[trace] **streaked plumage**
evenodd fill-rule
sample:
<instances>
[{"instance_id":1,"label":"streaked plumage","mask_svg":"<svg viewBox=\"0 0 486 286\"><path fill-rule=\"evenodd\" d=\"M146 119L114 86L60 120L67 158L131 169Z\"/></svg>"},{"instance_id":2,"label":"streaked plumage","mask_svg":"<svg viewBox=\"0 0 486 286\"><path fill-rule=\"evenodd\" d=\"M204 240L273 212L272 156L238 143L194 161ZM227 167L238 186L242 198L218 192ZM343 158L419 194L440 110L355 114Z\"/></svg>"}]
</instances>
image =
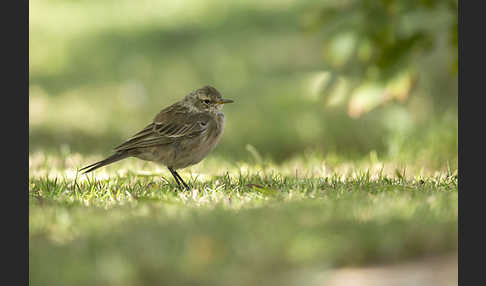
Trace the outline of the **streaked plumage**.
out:
<instances>
[{"instance_id":1,"label":"streaked plumage","mask_svg":"<svg viewBox=\"0 0 486 286\"><path fill-rule=\"evenodd\" d=\"M120 145L114 148L115 154L101 161L80 169L87 173L96 169L128 157L133 157L162 164L168 167L179 185L179 180L187 189L188 187L175 170L198 163L213 149L219 141L224 129L225 117L221 110L224 103L230 103L234 101L223 99L218 91L209 85L192 92L182 100L160 111L151 123Z\"/></svg>"}]
</instances>

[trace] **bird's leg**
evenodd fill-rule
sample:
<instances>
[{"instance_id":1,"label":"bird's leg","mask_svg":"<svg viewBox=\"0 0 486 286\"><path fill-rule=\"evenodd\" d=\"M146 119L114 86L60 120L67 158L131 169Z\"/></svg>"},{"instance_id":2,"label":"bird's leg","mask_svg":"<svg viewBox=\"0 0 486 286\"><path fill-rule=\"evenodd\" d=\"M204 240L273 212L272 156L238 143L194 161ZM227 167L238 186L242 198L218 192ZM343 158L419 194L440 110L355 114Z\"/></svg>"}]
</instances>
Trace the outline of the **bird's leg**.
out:
<instances>
[{"instance_id":1,"label":"bird's leg","mask_svg":"<svg viewBox=\"0 0 486 286\"><path fill-rule=\"evenodd\" d=\"M173 171L176 176L177 176L180 181L184 186L187 190L190 190L189 186L187 185L178 173L174 170L175 171Z\"/></svg>"},{"instance_id":2,"label":"bird's leg","mask_svg":"<svg viewBox=\"0 0 486 286\"><path fill-rule=\"evenodd\" d=\"M177 183L179 187L180 189L181 187L181 185L179 181L178 177L175 172L172 168L168 167L169 170L175 179L175 180Z\"/></svg>"}]
</instances>

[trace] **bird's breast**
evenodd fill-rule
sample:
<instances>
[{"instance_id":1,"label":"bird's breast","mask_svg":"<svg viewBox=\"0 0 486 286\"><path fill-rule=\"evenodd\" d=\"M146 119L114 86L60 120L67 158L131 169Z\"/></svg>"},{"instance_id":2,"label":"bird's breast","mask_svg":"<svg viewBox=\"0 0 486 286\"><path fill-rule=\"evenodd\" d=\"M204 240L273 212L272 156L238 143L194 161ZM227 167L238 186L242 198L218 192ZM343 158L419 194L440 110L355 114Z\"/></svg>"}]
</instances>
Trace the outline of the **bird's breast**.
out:
<instances>
[{"instance_id":1,"label":"bird's breast","mask_svg":"<svg viewBox=\"0 0 486 286\"><path fill-rule=\"evenodd\" d=\"M225 126L225 117L223 113L218 113L216 117L216 121L217 125L218 126L216 132L217 130L217 135L219 138L222 134Z\"/></svg>"},{"instance_id":2,"label":"bird's breast","mask_svg":"<svg viewBox=\"0 0 486 286\"><path fill-rule=\"evenodd\" d=\"M183 168L187 166L199 163L204 157L213 150L220 140L225 126L225 119L223 114L219 113L214 116L213 120L210 121L206 131L199 136L190 139L180 143L175 154L174 161L172 165L176 168Z\"/></svg>"},{"instance_id":3,"label":"bird's breast","mask_svg":"<svg viewBox=\"0 0 486 286\"><path fill-rule=\"evenodd\" d=\"M202 152L206 152L207 153L209 152L216 146L220 139L222 135L225 125L225 119L224 114L220 113L218 113L215 117L213 122L209 125L207 131L205 132L204 141L205 141L201 146Z\"/></svg>"}]
</instances>

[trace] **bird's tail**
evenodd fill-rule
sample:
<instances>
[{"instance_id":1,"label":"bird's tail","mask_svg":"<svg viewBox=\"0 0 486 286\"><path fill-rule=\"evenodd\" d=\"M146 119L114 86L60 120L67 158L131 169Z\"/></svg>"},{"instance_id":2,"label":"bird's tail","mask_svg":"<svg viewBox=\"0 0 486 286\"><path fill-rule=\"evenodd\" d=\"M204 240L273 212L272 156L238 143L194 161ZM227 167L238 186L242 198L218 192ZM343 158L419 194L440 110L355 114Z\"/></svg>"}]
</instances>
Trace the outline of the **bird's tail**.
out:
<instances>
[{"instance_id":1,"label":"bird's tail","mask_svg":"<svg viewBox=\"0 0 486 286\"><path fill-rule=\"evenodd\" d=\"M94 170L104 166L112 163L126 158L131 156L131 155L127 153L123 153L119 152L103 160L90 165L84 167L79 170L80 171L85 170L82 174L88 173Z\"/></svg>"}]
</instances>

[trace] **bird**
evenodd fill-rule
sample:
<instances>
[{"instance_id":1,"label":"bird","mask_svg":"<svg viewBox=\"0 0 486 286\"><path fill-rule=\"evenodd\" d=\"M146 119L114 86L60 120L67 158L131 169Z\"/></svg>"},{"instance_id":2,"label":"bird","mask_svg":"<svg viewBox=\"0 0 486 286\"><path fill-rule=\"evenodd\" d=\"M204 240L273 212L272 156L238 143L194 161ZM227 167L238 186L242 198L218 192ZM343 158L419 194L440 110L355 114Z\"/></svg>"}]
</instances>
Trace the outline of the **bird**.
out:
<instances>
[{"instance_id":1,"label":"bird","mask_svg":"<svg viewBox=\"0 0 486 286\"><path fill-rule=\"evenodd\" d=\"M223 99L219 91L207 84L201 88L193 90L181 100L163 109L158 113L150 124L118 146L114 148L114 154L98 162L84 167L78 170L86 174L99 168L126 158L132 157L161 164L168 168L178 185L182 189L181 183L188 191L190 188L176 171L198 163L209 153L213 150L220 140L225 126L225 117L222 111L223 105L235 102L230 99Z\"/></svg>"}]
</instances>

